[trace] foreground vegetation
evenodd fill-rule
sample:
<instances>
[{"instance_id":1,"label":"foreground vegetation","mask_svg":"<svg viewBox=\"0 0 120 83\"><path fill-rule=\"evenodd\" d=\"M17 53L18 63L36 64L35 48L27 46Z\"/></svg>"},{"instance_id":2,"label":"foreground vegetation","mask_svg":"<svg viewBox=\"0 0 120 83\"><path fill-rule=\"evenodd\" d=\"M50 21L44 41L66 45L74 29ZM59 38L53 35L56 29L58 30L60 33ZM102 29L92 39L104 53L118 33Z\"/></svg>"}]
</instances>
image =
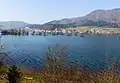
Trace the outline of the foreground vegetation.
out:
<instances>
[{"instance_id":1,"label":"foreground vegetation","mask_svg":"<svg viewBox=\"0 0 120 83\"><path fill-rule=\"evenodd\" d=\"M14 65L12 66L7 66L1 62L0 67L0 83L119 83L120 81L120 72L118 70L118 66L119 66L115 59L113 59L111 60L111 64L109 64L108 68L102 70L96 71L87 69L80 66L80 62L76 61L68 61L68 57L69 55L66 49L66 47L57 45L56 47L52 48L48 48L48 51L45 56L42 60L43 60L43 64L41 68L42 69L36 70L34 67L32 70L26 69L26 72L25 70Z\"/></svg>"}]
</instances>

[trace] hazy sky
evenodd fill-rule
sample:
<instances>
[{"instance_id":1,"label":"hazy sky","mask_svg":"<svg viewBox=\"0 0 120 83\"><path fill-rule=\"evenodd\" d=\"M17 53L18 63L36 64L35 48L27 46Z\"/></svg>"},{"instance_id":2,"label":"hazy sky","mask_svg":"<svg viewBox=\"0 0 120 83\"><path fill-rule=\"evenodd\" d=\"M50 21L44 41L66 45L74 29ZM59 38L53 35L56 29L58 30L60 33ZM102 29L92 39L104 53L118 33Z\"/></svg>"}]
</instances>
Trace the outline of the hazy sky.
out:
<instances>
[{"instance_id":1,"label":"hazy sky","mask_svg":"<svg viewBox=\"0 0 120 83\"><path fill-rule=\"evenodd\" d=\"M83 16L87 14L96 9L104 9L119 8L120 6L120 0L0 0L0 21L24 21L30 23L40 23L38 24L44 23L48 21L61 19L63 18L67 18L79 16Z\"/></svg>"}]
</instances>

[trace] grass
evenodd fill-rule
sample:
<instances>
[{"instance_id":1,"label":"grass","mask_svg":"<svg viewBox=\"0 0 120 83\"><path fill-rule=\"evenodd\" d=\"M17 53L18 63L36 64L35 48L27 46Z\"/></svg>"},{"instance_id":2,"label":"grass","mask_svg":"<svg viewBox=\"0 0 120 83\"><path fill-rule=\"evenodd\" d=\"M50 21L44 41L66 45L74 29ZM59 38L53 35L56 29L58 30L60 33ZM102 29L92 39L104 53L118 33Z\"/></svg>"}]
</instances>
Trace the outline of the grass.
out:
<instances>
[{"instance_id":1,"label":"grass","mask_svg":"<svg viewBox=\"0 0 120 83\"><path fill-rule=\"evenodd\" d=\"M113 70L107 70L96 72L92 72L88 70L80 69L71 69L73 68L69 69L61 70L58 69L54 71L53 71L49 69L42 72L33 72L29 74L30 73L24 73L24 72L23 70L23 74L21 78L21 82L19 83L119 83L120 81L120 73ZM7 80L0 80L0 83L7 83Z\"/></svg>"},{"instance_id":2,"label":"grass","mask_svg":"<svg viewBox=\"0 0 120 83\"><path fill-rule=\"evenodd\" d=\"M88 30L88 31L92 29L99 30L103 29L105 31L115 33L120 33L120 28L108 28L100 27L90 26L92 27L88 26L83 27L85 26L80 26L82 27L74 28L67 28L67 30Z\"/></svg>"},{"instance_id":3,"label":"grass","mask_svg":"<svg viewBox=\"0 0 120 83\"><path fill-rule=\"evenodd\" d=\"M89 30L93 28L91 27L81 27L77 28L67 28L67 30Z\"/></svg>"},{"instance_id":4,"label":"grass","mask_svg":"<svg viewBox=\"0 0 120 83\"><path fill-rule=\"evenodd\" d=\"M52 72L48 71L41 72L37 74L32 75L31 73L31 75L23 76L24 77L21 82L22 83L119 83L120 81L120 74L109 70L98 72L90 72L86 70L87 71L83 70L69 70L65 71L56 71Z\"/></svg>"}]
</instances>

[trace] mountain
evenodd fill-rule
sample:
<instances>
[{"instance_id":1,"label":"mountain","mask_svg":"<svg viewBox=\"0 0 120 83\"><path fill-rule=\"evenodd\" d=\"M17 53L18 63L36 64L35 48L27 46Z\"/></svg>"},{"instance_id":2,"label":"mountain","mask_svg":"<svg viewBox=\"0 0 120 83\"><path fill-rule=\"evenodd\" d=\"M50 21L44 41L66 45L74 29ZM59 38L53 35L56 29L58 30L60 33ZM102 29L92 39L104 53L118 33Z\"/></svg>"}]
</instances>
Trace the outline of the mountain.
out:
<instances>
[{"instance_id":1,"label":"mountain","mask_svg":"<svg viewBox=\"0 0 120 83\"><path fill-rule=\"evenodd\" d=\"M115 8L117 9L105 10L96 10L90 13L85 16L81 17L71 18L70 19L66 18L64 19L51 21L42 25L41 24L41 28L67 28L71 27L75 28L74 27L86 26L90 26L105 27L116 27L116 28L120 27L120 8Z\"/></svg>"},{"instance_id":2,"label":"mountain","mask_svg":"<svg viewBox=\"0 0 120 83\"><path fill-rule=\"evenodd\" d=\"M39 24L29 24L25 27L34 28L40 28L42 26Z\"/></svg>"},{"instance_id":3,"label":"mountain","mask_svg":"<svg viewBox=\"0 0 120 83\"><path fill-rule=\"evenodd\" d=\"M111 27L120 28L120 8L115 8L117 9L105 10L97 10L93 11L90 13L82 17L70 18L66 18L59 20L54 20L41 25L39 24L29 24L25 22L21 21L8 21L0 22L0 29L3 28L7 29L12 28L19 28L27 26L31 28L41 28L45 29L45 28L49 29L60 28L67 28L71 27L71 28L83 26L89 26L104 27Z\"/></svg>"},{"instance_id":4,"label":"mountain","mask_svg":"<svg viewBox=\"0 0 120 83\"><path fill-rule=\"evenodd\" d=\"M28 25L28 23L21 21L1 21L0 24L0 29L1 27L6 29L15 28L19 28L24 27Z\"/></svg>"}]
</instances>

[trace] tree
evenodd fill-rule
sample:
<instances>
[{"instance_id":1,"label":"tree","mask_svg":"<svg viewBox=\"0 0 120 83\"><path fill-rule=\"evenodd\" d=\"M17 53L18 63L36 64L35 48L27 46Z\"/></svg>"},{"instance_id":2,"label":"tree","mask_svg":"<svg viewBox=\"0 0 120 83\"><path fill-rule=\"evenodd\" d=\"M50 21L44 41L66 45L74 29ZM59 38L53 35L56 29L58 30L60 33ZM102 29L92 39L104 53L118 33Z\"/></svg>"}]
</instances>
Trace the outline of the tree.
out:
<instances>
[{"instance_id":1,"label":"tree","mask_svg":"<svg viewBox=\"0 0 120 83\"><path fill-rule=\"evenodd\" d=\"M7 75L9 83L20 83L21 78L22 74L20 71L20 69L16 66L15 65L11 66L8 70Z\"/></svg>"},{"instance_id":2,"label":"tree","mask_svg":"<svg viewBox=\"0 0 120 83\"><path fill-rule=\"evenodd\" d=\"M54 48L50 48L49 46L48 51L45 56L44 60L45 64L45 68L50 69L48 70L53 71L64 68L67 61L68 55L67 51L65 46L60 45L56 45Z\"/></svg>"}]
</instances>

